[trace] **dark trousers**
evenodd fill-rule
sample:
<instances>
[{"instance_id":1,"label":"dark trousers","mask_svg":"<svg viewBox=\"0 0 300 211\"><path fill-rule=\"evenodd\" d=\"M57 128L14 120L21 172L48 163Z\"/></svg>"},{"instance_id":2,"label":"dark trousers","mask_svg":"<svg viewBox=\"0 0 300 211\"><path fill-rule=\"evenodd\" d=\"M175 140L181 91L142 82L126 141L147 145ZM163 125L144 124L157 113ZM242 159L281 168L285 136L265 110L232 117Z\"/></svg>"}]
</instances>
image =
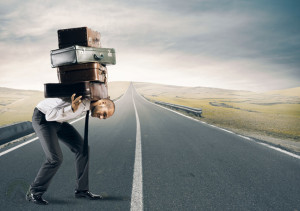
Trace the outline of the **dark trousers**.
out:
<instances>
[{"instance_id":1,"label":"dark trousers","mask_svg":"<svg viewBox=\"0 0 300 211\"><path fill-rule=\"evenodd\" d=\"M42 195L47 189L52 179L63 161L63 157L61 149L58 140L59 139L70 148L70 149L75 155L76 181L76 190L89 190L88 179L88 175L89 161L88 154L83 156L83 139L73 126L66 122L61 123L54 121L46 121L45 116L42 112L35 108L32 119L32 124L35 131L38 136L46 157L45 161L42 165L34 181L31 185L30 189L31 193L38 195Z\"/></svg>"}]
</instances>

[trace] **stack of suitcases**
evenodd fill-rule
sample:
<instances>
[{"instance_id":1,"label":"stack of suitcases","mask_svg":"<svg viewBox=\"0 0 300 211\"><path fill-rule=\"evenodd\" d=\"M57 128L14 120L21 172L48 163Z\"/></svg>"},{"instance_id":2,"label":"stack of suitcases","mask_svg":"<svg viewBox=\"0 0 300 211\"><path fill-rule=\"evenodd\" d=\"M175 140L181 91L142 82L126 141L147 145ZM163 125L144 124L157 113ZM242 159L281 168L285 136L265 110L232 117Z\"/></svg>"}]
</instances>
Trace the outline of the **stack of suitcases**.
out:
<instances>
[{"instance_id":1,"label":"stack of suitcases","mask_svg":"<svg viewBox=\"0 0 300 211\"><path fill-rule=\"evenodd\" d=\"M115 51L113 48L102 48L100 40L100 32L94 31L87 27L81 27L79 28L74 28L58 30L58 41L59 49L51 51L51 63L53 68L57 68L58 79L59 83L50 83L44 84L44 93L46 98L60 98L71 97L73 93L76 93L76 97L79 96L90 99L92 101L109 98L108 94L107 79L107 65L112 65L116 64Z\"/></svg>"}]
</instances>

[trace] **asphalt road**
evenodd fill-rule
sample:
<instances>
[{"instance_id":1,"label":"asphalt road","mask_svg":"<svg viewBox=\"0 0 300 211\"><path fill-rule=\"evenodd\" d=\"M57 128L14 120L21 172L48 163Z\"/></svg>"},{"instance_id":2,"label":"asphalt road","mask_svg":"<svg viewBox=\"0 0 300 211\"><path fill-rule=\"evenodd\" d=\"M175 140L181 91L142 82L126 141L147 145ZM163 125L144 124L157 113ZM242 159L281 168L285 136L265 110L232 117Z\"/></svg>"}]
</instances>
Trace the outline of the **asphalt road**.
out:
<instances>
[{"instance_id":1,"label":"asphalt road","mask_svg":"<svg viewBox=\"0 0 300 211\"><path fill-rule=\"evenodd\" d=\"M113 117L106 120L101 120L90 118L89 138L90 152L90 188L91 192L104 194L105 199L100 201L90 201L74 198L75 176L74 155L68 148L61 143L64 156L64 160L44 197L49 202L48 206L39 206L25 201L25 192L35 176L44 159L44 154L38 140L30 143L10 152L0 156L0 196L0 210L34 210L38 209L49 210L127 210L132 209L132 188L140 180L143 190L138 202L146 210L285 210L300 210L300 160L296 158L211 126L190 119L150 103L137 94L132 85L120 100L116 101L116 111ZM136 157L137 125L135 107L137 112L140 125L141 160L137 161ZM83 136L84 119L73 124ZM135 177L136 166L140 167L142 177Z\"/></svg>"}]
</instances>

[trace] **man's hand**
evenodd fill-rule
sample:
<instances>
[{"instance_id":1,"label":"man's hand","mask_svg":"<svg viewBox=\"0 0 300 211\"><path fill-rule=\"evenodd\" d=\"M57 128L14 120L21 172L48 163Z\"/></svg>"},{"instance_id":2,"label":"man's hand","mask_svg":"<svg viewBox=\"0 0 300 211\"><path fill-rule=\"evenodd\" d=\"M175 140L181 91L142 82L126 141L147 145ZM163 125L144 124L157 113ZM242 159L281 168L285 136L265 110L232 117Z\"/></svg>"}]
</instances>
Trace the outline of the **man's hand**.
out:
<instances>
[{"instance_id":1,"label":"man's hand","mask_svg":"<svg viewBox=\"0 0 300 211\"><path fill-rule=\"evenodd\" d=\"M80 96L75 99L74 99L76 94L75 93L71 96L72 104L72 108L73 112L76 112L81 102L81 100L82 96Z\"/></svg>"}]
</instances>

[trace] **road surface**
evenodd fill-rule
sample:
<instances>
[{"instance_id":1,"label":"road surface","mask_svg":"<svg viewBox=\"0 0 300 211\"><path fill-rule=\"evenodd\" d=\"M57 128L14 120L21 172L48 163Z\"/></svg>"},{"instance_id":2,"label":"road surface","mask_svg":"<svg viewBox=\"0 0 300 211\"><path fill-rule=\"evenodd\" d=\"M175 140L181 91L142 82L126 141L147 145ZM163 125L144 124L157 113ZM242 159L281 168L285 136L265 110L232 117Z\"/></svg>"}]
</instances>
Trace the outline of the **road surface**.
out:
<instances>
[{"instance_id":1,"label":"road surface","mask_svg":"<svg viewBox=\"0 0 300 211\"><path fill-rule=\"evenodd\" d=\"M74 154L61 142L64 159L63 163L54 178L44 197L50 204L42 207L25 201L25 193L29 185L33 180L44 159L44 154L38 140L32 142L7 153L3 153L6 149L1 149L0 164L1 171L0 180L0 210L33 210L37 209L52 210L153 210L248 210L300 210L300 158L293 157L236 135L197 121L192 120L149 102L139 95L131 85L125 94L116 103L116 111L113 117L105 120L90 118L89 138L90 152L90 192L103 194L106 199L99 201L90 201L74 198L75 177ZM84 118L73 124L83 136Z\"/></svg>"}]
</instances>

